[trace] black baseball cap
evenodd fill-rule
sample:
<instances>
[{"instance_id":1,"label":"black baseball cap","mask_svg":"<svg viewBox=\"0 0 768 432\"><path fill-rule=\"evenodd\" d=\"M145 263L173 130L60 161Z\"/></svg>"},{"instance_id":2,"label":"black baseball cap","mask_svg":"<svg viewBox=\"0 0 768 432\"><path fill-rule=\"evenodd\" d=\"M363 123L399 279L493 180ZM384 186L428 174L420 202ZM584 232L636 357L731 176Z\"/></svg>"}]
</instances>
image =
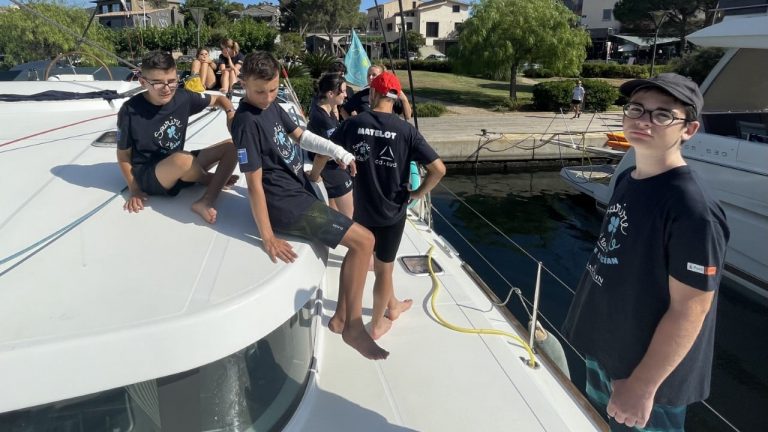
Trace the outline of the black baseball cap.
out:
<instances>
[{"instance_id":1,"label":"black baseball cap","mask_svg":"<svg viewBox=\"0 0 768 432\"><path fill-rule=\"evenodd\" d=\"M704 101L699 87L693 80L675 73L662 73L654 77L647 79L637 79L626 82L620 86L619 90L622 95L629 97L639 89L651 87L660 89L681 101L685 105L694 106L696 117L700 114L703 107Z\"/></svg>"}]
</instances>

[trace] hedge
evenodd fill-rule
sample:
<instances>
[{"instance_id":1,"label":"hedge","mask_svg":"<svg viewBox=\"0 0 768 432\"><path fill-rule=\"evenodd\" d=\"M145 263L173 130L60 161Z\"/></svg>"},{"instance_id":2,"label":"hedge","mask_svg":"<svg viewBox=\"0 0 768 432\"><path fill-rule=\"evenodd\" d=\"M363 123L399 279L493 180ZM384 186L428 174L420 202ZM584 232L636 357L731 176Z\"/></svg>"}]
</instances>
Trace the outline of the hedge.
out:
<instances>
[{"instance_id":1,"label":"hedge","mask_svg":"<svg viewBox=\"0 0 768 432\"><path fill-rule=\"evenodd\" d=\"M453 73L453 62L450 60L411 60L411 70L419 70L444 73ZM394 67L397 70L407 70L407 64L405 59L398 59L393 61ZM381 61L380 63L384 64L387 68L391 67L389 61Z\"/></svg>"},{"instance_id":2,"label":"hedge","mask_svg":"<svg viewBox=\"0 0 768 432\"><path fill-rule=\"evenodd\" d=\"M542 111L559 111L561 107L565 110L570 109L570 104L573 88L576 84L576 80L562 80L560 81L553 81L536 84L533 88L533 103L534 109ZM604 81L598 80L584 79L582 82L586 92L584 109L599 111L604 111L618 99L619 95L618 89Z\"/></svg>"},{"instance_id":3,"label":"hedge","mask_svg":"<svg viewBox=\"0 0 768 432\"><path fill-rule=\"evenodd\" d=\"M436 103L420 103L416 105L416 115L421 118L426 117L438 117L443 114L448 110L444 105Z\"/></svg>"},{"instance_id":4,"label":"hedge","mask_svg":"<svg viewBox=\"0 0 768 432\"><path fill-rule=\"evenodd\" d=\"M581 76L587 78L648 78L650 75L650 65L631 65L612 63L583 63ZM654 69L654 74L670 71L671 68L666 65L656 65Z\"/></svg>"},{"instance_id":5,"label":"hedge","mask_svg":"<svg viewBox=\"0 0 768 432\"><path fill-rule=\"evenodd\" d=\"M292 78L290 81L306 115L308 116L310 105L314 95L314 88L313 79L309 77L302 77L298 78Z\"/></svg>"}]
</instances>

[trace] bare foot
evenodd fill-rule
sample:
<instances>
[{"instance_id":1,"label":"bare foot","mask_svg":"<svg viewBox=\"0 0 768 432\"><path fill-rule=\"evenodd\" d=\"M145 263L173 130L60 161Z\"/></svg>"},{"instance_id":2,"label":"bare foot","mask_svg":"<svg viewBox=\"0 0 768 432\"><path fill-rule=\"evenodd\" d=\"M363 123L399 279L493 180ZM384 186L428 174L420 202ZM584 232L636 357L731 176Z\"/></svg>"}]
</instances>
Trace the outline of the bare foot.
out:
<instances>
[{"instance_id":1,"label":"bare foot","mask_svg":"<svg viewBox=\"0 0 768 432\"><path fill-rule=\"evenodd\" d=\"M355 329L349 328L345 328L342 334L342 337L345 343L346 343L359 352L365 357L372 360L382 360L387 358L390 353L377 345L362 326Z\"/></svg>"},{"instance_id":2,"label":"bare foot","mask_svg":"<svg viewBox=\"0 0 768 432\"><path fill-rule=\"evenodd\" d=\"M377 323L371 323L371 331L370 333L373 340L377 340L385 334L391 329L393 322L389 319L384 317Z\"/></svg>"},{"instance_id":3,"label":"bare foot","mask_svg":"<svg viewBox=\"0 0 768 432\"><path fill-rule=\"evenodd\" d=\"M330 319L328 326L329 330L337 334L342 334L344 329L345 325L344 319L335 315Z\"/></svg>"},{"instance_id":4,"label":"bare foot","mask_svg":"<svg viewBox=\"0 0 768 432\"><path fill-rule=\"evenodd\" d=\"M402 301L396 301L396 305L393 307L389 307L385 316L389 318L389 319L393 321L397 319L401 313L405 312L410 309L413 303L413 299L407 299Z\"/></svg>"},{"instance_id":5,"label":"bare foot","mask_svg":"<svg viewBox=\"0 0 768 432\"><path fill-rule=\"evenodd\" d=\"M191 209L198 214L207 222L210 224L216 223L217 212L215 208L206 201L198 200L192 204Z\"/></svg>"}]
</instances>

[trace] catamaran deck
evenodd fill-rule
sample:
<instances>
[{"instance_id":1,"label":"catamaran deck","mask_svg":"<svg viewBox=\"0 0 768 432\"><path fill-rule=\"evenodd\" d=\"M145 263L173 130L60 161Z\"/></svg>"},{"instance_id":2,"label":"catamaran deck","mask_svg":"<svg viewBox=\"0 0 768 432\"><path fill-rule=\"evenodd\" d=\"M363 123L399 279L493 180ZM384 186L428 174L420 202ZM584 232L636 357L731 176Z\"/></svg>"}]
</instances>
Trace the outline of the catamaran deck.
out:
<instances>
[{"instance_id":1,"label":"catamaran deck","mask_svg":"<svg viewBox=\"0 0 768 432\"><path fill-rule=\"evenodd\" d=\"M344 344L339 335L331 333L325 324L321 330L316 379L288 430L303 431L407 431L487 431L508 430L531 431L576 431L599 430L580 410L580 402L565 392L545 364L535 371L525 365L526 351L512 340L501 336L460 333L441 326L429 313L432 282L429 276L409 274L397 258L393 285L399 298L412 298L415 305L395 322L392 329L377 342L391 353L386 361L370 362ZM438 276L441 286L436 307L446 321L459 326L478 329L489 328L510 332L515 332L502 315L462 269L460 259L452 252L448 255L442 241L422 223L413 219L407 227L397 256L425 255L434 241L434 257L445 270ZM340 261L345 249L341 247L330 253L326 281L323 321L326 325L336 303ZM373 272L369 272L364 299L364 320L369 321L372 304Z\"/></svg>"}]
</instances>

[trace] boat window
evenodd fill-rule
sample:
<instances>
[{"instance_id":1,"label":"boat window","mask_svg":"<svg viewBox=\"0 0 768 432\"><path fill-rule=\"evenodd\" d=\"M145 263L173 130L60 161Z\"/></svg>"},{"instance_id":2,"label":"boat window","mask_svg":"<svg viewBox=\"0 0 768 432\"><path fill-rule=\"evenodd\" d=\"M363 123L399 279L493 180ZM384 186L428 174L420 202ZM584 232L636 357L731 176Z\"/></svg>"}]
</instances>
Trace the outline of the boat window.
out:
<instances>
[{"instance_id":1,"label":"boat window","mask_svg":"<svg viewBox=\"0 0 768 432\"><path fill-rule=\"evenodd\" d=\"M705 101L702 116L704 130L708 133L763 142L768 139L768 82L765 78L765 72L768 68L768 58L765 54L765 50L753 49L740 49L728 62L705 91L704 96Z\"/></svg>"},{"instance_id":2,"label":"boat window","mask_svg":"<svg viewBox=\"0 0 768 432\"><path fill-rule=\"evenodd\" d=\"M74 431L98 431L123 432L136 431L159 432L194 431L268 431L281 430L290 419L303 396L309 377L309 369L312 363L311 310L309 302L287 321L268 335L242 350L207 365L177 374L89 395L16 411L0 414L0 429L23 432Z\"/></svg>"}]
</instances>

